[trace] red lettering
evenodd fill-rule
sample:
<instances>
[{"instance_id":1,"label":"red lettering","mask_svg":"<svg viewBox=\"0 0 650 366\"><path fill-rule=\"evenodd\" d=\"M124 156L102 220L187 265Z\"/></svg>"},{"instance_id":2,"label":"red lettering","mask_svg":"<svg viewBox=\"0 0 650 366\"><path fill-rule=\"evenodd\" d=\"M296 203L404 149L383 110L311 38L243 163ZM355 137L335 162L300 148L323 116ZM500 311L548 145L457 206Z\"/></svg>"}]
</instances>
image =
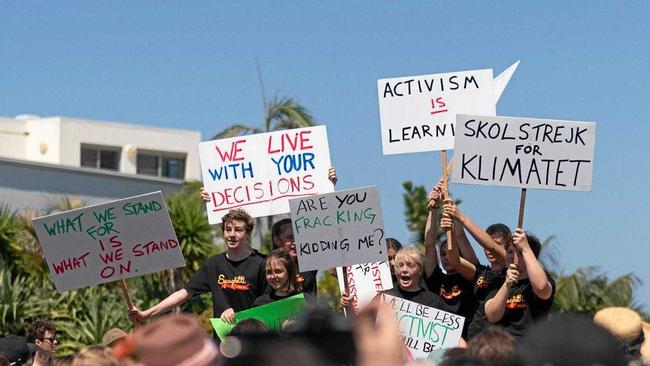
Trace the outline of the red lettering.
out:
<instances>
[{"instance_id":1,"label":"red lettering","mask_svg":"<svg viewBox=\"0 0 650 366\"><path fill-rule=\"evenodd\" d=\"M295 151L299 149L301 150L305 150L313 148L313 145L309 144L310 140L309 136L312 131L302 131L299 133L295 133L285 132L280 134L279 140L279 146L273 146L273 135L269 136L267 147L267 152L270 154L281 152L288 150Z\"/></svg>"},{"instance_id":2,"label":"red lettering","mask_svg":"<svg viewBox=\"0 0 650 366\"><path fill-rule=\"evenodd\" d=\"M219 148L219 146L215 146L218 154L222 162L231 161L242 161L245 159L238 155L243 149L238 145L247 141L244 138L243 140L239 140L232 143L231 142L230 151L226 151L222 152Z\"/></svg>"},{"instance_id":3,"label":"red lettering","mask_svg":"<svg viewBox=\"0 0 650 366\"><path fill-rule=\"evenodd\" d=\"M122 246L122 242L120 241L119 240L117 235L115 235L110 238L109 237L109 242L111 243L113 248L117 248Z\"/></svg>"},{"instance_id":4,"label":"red lettering","mask_svg":"<svg viewBox=\"0 0 650 366\"><path fill-rule=\"evenodd\" d=\"M304 131L300 132L300 149L303 150L309 149L313 148L313 145L308 145L306 144L310 141L309 137L305 137L305 135L307 135L311 134L312 131L310 130L308 131Z\"/></svg>"},{"instance_id":5,"label":"red lettering","mask_svg":"<svg viewBox=\"0 0 650 366\"><path fill-rule=\"evenodd\" d=\"M100 273L101 278L106 279L112 277L115 273L115 269L112 267L108 266L103 268Z\"/></svg>"},{"instance_id":6,"label":"red lettering","mask_svg":"<svg viewBox=\"0 0 650 366\"><path fill-rule=\"evenodd\" d=\"M312 180L311 181L312 176L311 174L307 174L302 178L303 182L303 189L305 190L309 190L313 189L315 185Z\"/></svg>"}]
</instances>

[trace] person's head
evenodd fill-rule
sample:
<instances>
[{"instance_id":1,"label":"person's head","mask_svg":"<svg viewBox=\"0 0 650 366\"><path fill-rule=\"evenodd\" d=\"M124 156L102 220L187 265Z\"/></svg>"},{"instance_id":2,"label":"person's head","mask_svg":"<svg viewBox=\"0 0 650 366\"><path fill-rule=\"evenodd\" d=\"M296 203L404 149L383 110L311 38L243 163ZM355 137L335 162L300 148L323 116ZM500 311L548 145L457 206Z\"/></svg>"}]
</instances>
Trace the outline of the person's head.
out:
<instances>
[{"instance_id":1,"label":"person's head","mask_svg":"<svg viewBox=\"0 0 650 366\"><path fill-rule=\"evenodd\" d=\"M397 252L398 251L402 248L402 244L396 239L392 238L386 238L386 241L385 239L387 249L389 266L391 271L391 275L395 275L394 266L394 259Z\"/></svg>"},{"instance_id":2,"label":"person's head","mask_svg":"<svg viewBox=\"0 0 650 366\"><path fill-rule=\"evenodd\" d=\"M265 268L266 278L269 284L276 293L291 294L298 292L302 289L301 285L298 281L298 273L295 262L294 262L289 254L283 249L275 249L266 257Z\"/></svg>"},{"instance_id":3,"label":"person's head","mask_svg":"<svg viewBox=\"0 0 650 366\"><path fill-rule=\"evenodd\" d=\"M536 323L519 342L518 353L523 365L536 366L552 365L557 366L592 365L623 366L627 363L615 337L602 328L594 324L589 317L571 314L559 314L551 317L547 320Z\"/></svg>"},{"instance_id":4,"label":"person's head","mask_svg":"<svg viewBox=\"0 0 650 366\"><path fill-rule=\"evenodd\" d=\"M55 352L58 341L56 335L56 326L50 320L37 320L30 324L27 330L28 342L32 343L36 345L36 352L43 354L50 354Z\"/></svg>"},{"instance_id":5,"label":"person's head","mask_svg":"<svg viewBox=\"0 0 650 366\"><path fill-rule=\"evenodd\" d=\"M273 224L271 231L272 235L273 247L275 249L284 249L288 253L295 259L297 257L297 253L295 243L295 239L293 230L292 226L292 222L290 218L285 218Z\"/></svg>"},{"instance_id":6,"label":"person's head","mask_svg":"<svg viewBox=\"0 0 650 366\"><path fill-rule=\"evenodd\" d=\"M63 356L54 358L52 361L52 366L72 366L75 356L73 355L66 355L68 356Z\"/></svg>"},{"instance_id":7,"label":"person's head","mask_svg":"<svg viewBox=\"0 0 650 366\"><path fill-rule=\"evenodd\" d=\"M27 362L27 361L32 355L34 351L34 345L28 342L26 338L14 335L8 335L8 336L0 338L0 355L2 355L10 365L21 366Z\"/></svg>"},{"instance_id":8,"label":"person's head","mask_svg":"<svg viewBox=\"0 0 650 366\"><path fill-rule=\"evenodd\" d=\"M439 245L439 256L442 266L448 273L452 273L456 271L456 268L449 262L448 258L447 245L446 241L441 241Z\"/></svg>"},{"instance_id":9,"label":"person's head","mask_svg":"<svg viewBox=\"0 0 650 366\"><path fill-rule=\"evenodd\" d=\"M113 347L118 343L126 338L128 334L123 330L119 328L112 328L103 335L102 340L102 345L108 347Z\"/></svg>"},{"instance_id":10,"label":"person's head","mask_svg":"<svg viewBox=\"0 0 650 366\"><path fill-rule=\"evenodd\" d=\"M233 209L223 216L221 225L225 242L228 249L238 249L247 246L254 227L254 220L245 210L239 209Z\"/></svg>"},{"instance_id":11,"label":"person's head","mask_svg":"<svg viewBox=\"0 0 650 366\"><path fill-rule=\"evenodd\" d=\"M419 288L419 284L423 271L424 261L424 257L421 251L415 247L404 247L397 252L395 258L395 273L398 279L399 286L403 289L409 291L414 291Z\"/></svg>"},{"instance_id":12,"label":"person's head","mask_svg":"<svg viewBox=\"0 0 650 366\"><path fill-rule=\"evenodd\" d=\"M71 365L74 366L119 366L119 362L113 355L110 348L99 345L95 345L82 349L74 358Z\"/></svg>"},{"instance_id":13,"label":"person's head","mask_svg":"<svg viewBox=\"0 0 650 366\"><path fill-rule=\"evenodd\" d=\"M491 366L505 366L516 365L519 363L517 357L517 343L515 338L502 328L498 326L490 326L470 340L468 347L468 355L479 360L483 361Z\"/></svg>"},{"instance_id":14,"label":"person's head","mask_svg":"<svg viewBox=\"0 0 650 366\"><path fill-rule=\"evenodd\" d=\"M607 330L620 341L621 348L625 355L630 358L638 358L642 356L643 346L648 343L650 339L645 339L646 335L644 329L642 319L636 311L625 307L609 307L600 310L595 314L593 320L595 324Z\"/></svg>"},{"instance_id":15,"label":"person's head","mask_svg":"<svg viewBox=\"0 0 650 366\"><path fill-rule=\"evenodd\" d=\"M516 264L520 273L525 275L527 273L525 263L520 253L516 249L515 245L511 243L507 248L507 256L506 260L507 264ZM541 250L541 243L537 237L530 232L526 232L526 236L529 246L535 257L535 258L539 258Z\"/></svg>"},{"instance_id":16,"label":"person's head","mask_svg":"<svg viewBox=\"0 0 650 366\"><path fill-rule=\"evenodd\" d=\"M512 233L510 229L507 225L500 223L489 225L485 232L499 245L505 249L507 249L508 245L512 242ZM497 262L496 257L489 250L485 249L484 250L485 255L491 266L500 265Z\"/></svg>"},{"instance_id":17,"label":"person's head","mask_svg":"<svg viewBox=\"0 0 650 366\"><path fill-rule=\"evenodd\" d=\"M144 326L137 329L114 349L115 356L120 359L134 358L139 366L166 366L181 365L204 366L213 365L218 353L216 345L210 340L195 317L184 315L171 315L158 318Z\"/></svg>"},{"instance_id":18,"label":"person's head","mask_svg":"<svg viewBox=\"0 0 650 366\"><path fill-rule=\"evenodd\" d=\"M257 319L253 318L249 318L240 321L234 326L229 334L230 336L253 335L258 335L269 334L269 330L265 323Z\"/></svg>"}]
</instances>

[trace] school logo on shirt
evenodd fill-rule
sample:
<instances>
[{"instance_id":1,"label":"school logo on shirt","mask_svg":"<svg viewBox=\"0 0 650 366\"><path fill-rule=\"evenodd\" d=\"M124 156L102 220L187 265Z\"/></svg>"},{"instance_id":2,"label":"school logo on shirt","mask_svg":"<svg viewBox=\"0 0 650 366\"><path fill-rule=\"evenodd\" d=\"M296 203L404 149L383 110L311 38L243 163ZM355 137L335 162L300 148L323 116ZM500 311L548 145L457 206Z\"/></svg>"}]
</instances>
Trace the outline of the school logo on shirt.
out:
<instances>
[{"instance_id":1,"label":"school logo on shirt","mask_svg":"<svg viewBox=\"0 0 650 366\"><path fill-rule=\"evenodd\" d=\"M247 283L245 276L239 275L241 276L236 276L232 279L228 279L221 273L218 277L217 283L220 285L221 289L228 289L238 291L246 291L250 290L250 284Z\"/></svg>"},{"instance_id":2,"label":"school logo on shirt","mask_svg":"<svg viewBox=\"0 0 650 366\"><path fill-rule=\"evenodd\" d=\"M479 289L482 289L490 287L489 286L489 284L485 277L486 276L481 276L477 279L476 283L476 287Z\"/></svg>"},{"instance_id":3,"label":"school logo on shirt","mask_svg":"<svg viewBox=\"0 0 650 366\"><path fill-rule=\"evenodd\" d=\"M518 309L523 309L527 308L527 303L523 295L524 294L519 293L521 294L514 295L510 297L510 298L506 300L506 308L511 310Z\"/></svg>"},{"instance_id":4,"label":"school logo on shirt","mask_svg":"<svg viewBox=\"0 0 650 366\"><path fill-rule=\"evenodd\" d=\"M447 292L444 287L440 287L440 296L444 298L445 299L450 300L455 298L461 295L462 292L458 285L454 285L451 290L450 292Z\"/></svg>"}]
</instances>

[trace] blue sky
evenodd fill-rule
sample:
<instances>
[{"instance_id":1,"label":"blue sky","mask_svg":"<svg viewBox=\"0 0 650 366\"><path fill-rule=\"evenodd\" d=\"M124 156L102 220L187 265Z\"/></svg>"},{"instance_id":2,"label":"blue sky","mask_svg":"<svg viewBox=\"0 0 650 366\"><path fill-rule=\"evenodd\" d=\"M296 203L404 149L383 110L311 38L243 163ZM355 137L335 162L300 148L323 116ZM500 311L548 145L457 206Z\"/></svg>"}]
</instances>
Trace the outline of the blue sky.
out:
<instances>
[{"instance_id":1,"label":"blue sky","mask_svg":"<svg viewBox=\"0 0 650 366\"><path fill-rule=\"evenodd\" d=\"M24 1L0 3L0 115L35 114L43 116L57 115L201 130L204 140L232 123L261 124L263 112L254 59L259 59L267 94L295 97L328 129L331 157L340 175L339 189L377 184L380 188L386 232L408 243L409 236L404 219L401 182L411 180L416 184L433 185L441 173L439 152L382 156L376 83L381 78L487 68L493 68L496 75L519 59L521 63L497 106L498 115L591 121L598 123L592 192L528 191L525 227L543 238L554 234L561 264L567 272L583 266L598 265L612 277L632 271L644 281L637 298L650 307L650 252L645 231L650 219L647 183L650 179L650 128L645 120L650 114L650 2L567 2L323 2L153 2ZM519 190L512 188L457 185L450 188L463 202L461 207L483 227L495 222L516 225Z\"/></svg>"}]
</instances>

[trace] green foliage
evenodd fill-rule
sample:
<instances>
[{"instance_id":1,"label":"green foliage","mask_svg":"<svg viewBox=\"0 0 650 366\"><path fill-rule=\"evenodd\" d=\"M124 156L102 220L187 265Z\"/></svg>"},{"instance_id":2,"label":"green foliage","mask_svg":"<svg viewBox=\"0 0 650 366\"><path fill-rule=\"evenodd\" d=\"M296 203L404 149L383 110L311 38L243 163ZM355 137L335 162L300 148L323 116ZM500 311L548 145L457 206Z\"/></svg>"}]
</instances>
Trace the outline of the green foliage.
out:
<instances>
[{"instance_id":1,"label":"green foliage","mask_svg":"<svg viewBox=\"0 0 650 366\"><path fill-rule=\"evenodd\" d=\"M249 126L241 124L235 124L230 126L216 134L212 139L219 139L251 134L298 128L309 127L314 125L314 120L305 107L300 104L294 98L279 98L276 96L270 101L264 101L265 105L265 117L263 123L263 128Z\"/></svg>"},{"instance_id":2,"label":"green foliage","mask_svg":"<svg viewBox=\"0 0 650 366\"><path fill-rule=\"evenodd\" d=\"M592 314L605 307L615 306L630 307L646 317L645 309L639 304L634 301L634 292L642 282L634 274L630 273L611 280L598 267L593 266L584 268L580 268L568 275L559 274L554 276L556 280L556 293L552 310L560 312L579 312Z\"/></svg>"},{"instance_id":3,"label":"green foliage","mask_svg":"<svg viewBox=\"0 0 650 366\"><path fill-rule=\"evenodd\" d=\"M324 272L318 279L317 287L318 291L318 296L319 300L327 304L331 307L335 309L340 310L341 307L339 302L340 294L337 278L333 275L328 272Z\"/></svg>"},{"instance_id":4,"label":"green foliage","mask_svg":"<svg viewBox=\"0 0 650 366\"><path fill-rule=\"evenodd\" d=\"M402 184L405 191L403 194L405 209L405 215L408 229L411 233L410 241L420 245L424 243L424 234L428 213L428 203L427 199L428 193L424 186L414 186L411 181L406 181ZM440 207L436 212L436 226L439 224L443 211ZM445 240L445 232L437 232L437 241ZM455 205L460 205L461 200L454 200Z\"/></svg>"}]
</instances>

